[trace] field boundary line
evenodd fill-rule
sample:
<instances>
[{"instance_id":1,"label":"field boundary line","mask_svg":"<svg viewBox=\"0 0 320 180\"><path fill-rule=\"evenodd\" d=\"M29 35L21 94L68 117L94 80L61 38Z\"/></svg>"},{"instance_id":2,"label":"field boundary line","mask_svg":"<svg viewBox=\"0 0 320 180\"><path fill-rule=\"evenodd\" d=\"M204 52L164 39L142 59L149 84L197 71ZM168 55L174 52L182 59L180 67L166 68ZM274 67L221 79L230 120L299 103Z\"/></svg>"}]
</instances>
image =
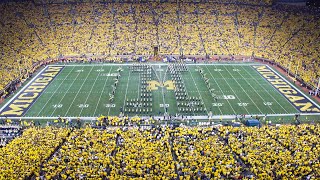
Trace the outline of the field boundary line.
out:
<instances>
[{"instance_id":1,"label":"field boundary line","mask_svg":"<svg viewBox=\"0 0 320 180\"><path fill-rule=\"evenodd\" d=\"M277 91L284 99L285 97L285 99L291 106L295 108L297 112L301 112L297 109L298 108L294 106L281 92L276 88L264 77L258 72L258 73L267 83L273 87L273 90L274 88L276 92ZM282 77L281 78L282 80Z\"/></svg>"},{"instance_id":2,"label":"field boundary line","mask_svg":"<svg viewBox=\"0 0 320 180\"><path fill-rule=\"evenodd\" d=\"M2 110L6 108L12 101L26 89L30 84L34 82L37 77L44 71L49 67L47 66L43 69L34 77L25 85L24 86L23 88L12 97L10 99L5 105L4 104L0 110L1 113L2 111Z\"/></svg>"},{"instance_id":3,"label":"field boundary line","mask_svg":"<svg viewBox=\"0 0 320 180\"><path fill-rule=\"evenodd\" d=\"M17 120L23 119L28 120L44 120L42 119L53 120L59 118L58 116L54 117L10 117L0 117L0 120L10 118L8 119ZM296 116L294 115L299 114L302 116L320 116L320 113L296 113L294 114L269 114L265 117L277 117L292 116ZM222 118L225 119L235 119L237 115L215 115L210 118L211 119L217 119L217 120ZM62 117L60 118L72 119L76 119L80 118L82 120L95 120L99 117L97 116L93 116L95 117ZM208 116L186 116L186 120L198 119L202 119L205 120L209 119ZM264 114L256 114L252 115L245 115L245 118L249 118L252 116L264 117L266 115ZM151 116L154 117L156 119L165 120L163 119L164 117L162 116ZM141 116L142 119L148 119L151 117L149 116ZM127 116L130 117L136 117L134 116ZM176 119L179 120L179 118Z\"/></svg>"}]
</instances>

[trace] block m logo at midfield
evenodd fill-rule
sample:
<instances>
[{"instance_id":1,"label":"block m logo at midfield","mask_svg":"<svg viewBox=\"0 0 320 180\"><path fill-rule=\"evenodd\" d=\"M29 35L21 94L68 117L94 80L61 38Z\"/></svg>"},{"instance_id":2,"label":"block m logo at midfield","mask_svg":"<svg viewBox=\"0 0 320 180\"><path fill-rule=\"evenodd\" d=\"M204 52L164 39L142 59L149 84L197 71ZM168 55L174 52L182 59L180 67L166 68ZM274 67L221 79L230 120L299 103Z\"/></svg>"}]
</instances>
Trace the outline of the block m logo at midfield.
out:
<instances>
[{"instance_id":1,"label":"block m logo at midfield","mask_svg":"<svg viewBox=\"0 0 320 180\"><path fill-rule=\"evenodd\" d=\"M147 89L150 90L158 90L158 87L164 87L168 90L174 90L175 88L174 84L172 80L169 80L163 83L158 82L158 81L153 80L151 81L146 82L148 83Z\"/></svg>"}]
</instances>

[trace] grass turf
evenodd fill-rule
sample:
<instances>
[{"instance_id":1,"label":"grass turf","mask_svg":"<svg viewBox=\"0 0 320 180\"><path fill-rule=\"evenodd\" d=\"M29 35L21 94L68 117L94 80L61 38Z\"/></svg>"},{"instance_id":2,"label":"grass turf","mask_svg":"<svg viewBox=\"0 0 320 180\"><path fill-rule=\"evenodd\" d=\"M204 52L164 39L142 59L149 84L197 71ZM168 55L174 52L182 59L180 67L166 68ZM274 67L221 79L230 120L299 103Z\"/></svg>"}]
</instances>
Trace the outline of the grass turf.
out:
<instances>
[{"instance_id":1,"label":"grass turf","mask_svg":"<svg viewBox=\"0 0 320 180\"><path fill-rule=\"evenodd\" d=\"M182 73L182 79L186 87L189 96L199 97L203 101L206 111L201 113L179 113L173 90L168 90L164 87L160 87L152 92L153 101L152 106L153 111L142 115L162 115L165 109L163 104L168 104L168 114L201 115L206 116L211 110L213 115L257 114L289 114L298 113L298 110L276 89L265 79L250 65L242 64L244 65L232 64L227 65L219 64L212 64L208 65L187 65L189 71ZM129 66L117 65L84 65L66 66L49 85L24 116L29 117L54 117L58 116L73 117L90 117L102 115L119 115L121 107L125 108L124 105L127 99L137 99L139 96L141 81L140 73L130 71ZM164 82L172 79L167 70L167 64L157 64L153 66L152 79L160 82ZM114 79L113 73L117 73L119 67L123 68L113 103L109 102L109 94L112 90ZM206 84L198 70L201 67L208 78L215 94L219 97L217 101L212 97ZM130 117L137 113L131 113Z\"/></svg>"}]
</instances>

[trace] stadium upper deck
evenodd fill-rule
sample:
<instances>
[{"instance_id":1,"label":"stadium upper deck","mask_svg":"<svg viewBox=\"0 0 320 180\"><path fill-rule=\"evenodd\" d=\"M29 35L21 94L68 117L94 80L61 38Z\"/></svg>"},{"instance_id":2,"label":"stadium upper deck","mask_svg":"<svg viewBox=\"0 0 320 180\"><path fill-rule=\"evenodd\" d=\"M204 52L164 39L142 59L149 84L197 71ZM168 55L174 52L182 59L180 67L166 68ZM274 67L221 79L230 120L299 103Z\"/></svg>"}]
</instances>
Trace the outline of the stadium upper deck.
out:
<instances>
[{"instance_id":1,"label":"stadium upper deck","mask_svg":"<svg viewBox=\"0 0 320 180\"><path fill-rule=\"evenodd\" d=\"M104 55L110 58L125 54L136 56L141 55L152 55L154 46L159 47L159 54L190 55L210 56L215 55L241 55L262 57L273 60L295 72L307 82L316 85L320 70L318 66L319 62L320 32L318 31L320 24L319 15L282 6L265 6L260 4L270 4L270 0L256 1L242 0L212 1L208 3L185 3L178 1L167 3L152 2L144 3L104 3L96 2L52 4L51 1L36 1L37 4L45 2L41 5L36 5L31 2L15 3L1 3L0 37L1 50L0 61L1 74L0 89L17 77L27 71L32 72L34 63L48 59L55 59L67 56L80 56L84 54L93 55Z\"/></svg>"}]
</instances>

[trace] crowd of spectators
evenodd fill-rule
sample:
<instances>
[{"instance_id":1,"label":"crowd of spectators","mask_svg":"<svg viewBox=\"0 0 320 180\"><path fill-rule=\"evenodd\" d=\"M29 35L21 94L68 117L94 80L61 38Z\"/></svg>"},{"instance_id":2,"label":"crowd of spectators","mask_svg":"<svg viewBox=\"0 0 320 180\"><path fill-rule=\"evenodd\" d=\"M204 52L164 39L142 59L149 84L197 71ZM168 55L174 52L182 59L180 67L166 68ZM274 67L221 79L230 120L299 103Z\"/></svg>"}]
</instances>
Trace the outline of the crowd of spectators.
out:
<instances>
[{"instance_id":1,"label":"crowd of spectators","mask_svg":"<svg viewBox=\"0 0 320 180\"><path fill-rule=\"evenodd\" d=\"M83 128L59 128L51 127L39 128L31 127L25 130L21 137L16 138L0 150L0 176L8 179L27 178L52 179L128 179L132 178L147 179L241 179L245 178L264 179L316 179L320 177L320 161L319 157L320 149L318 138L320 134L320 125L301 124L297 125L265 126L260 128L254 127L233 127L229 126L209 127L184 127L160 126L152 127L148 126L110 127L102 130L93 128L88 126Z\"/></svg>"},{"instance_id":2,"label":"crowd of spectators","mask_svg":"<svg viewBox=\"0 0 320 180\"><path fill-rule=\"evenodd\" d=\"M293 72L297 72L303 80L315 86L320 75L319 64L319 33L318 29L320 25L319 16L311 10L306 12L304 8L299 8L283 6L264 6L271 4L272 0L229 0L225 1L217 0L210 0L205 3L193 3L189 1L170 1L166 3L155 2L141 3L103 3L91 1L85 1L81 3L56 3L52 4L46 1L0 3L0 36L1 51L0 58L0 89L2 89L11 81L32 69L33 64L42 60L87 55L105 55L112 58L118 55L153 55L154 47L158 47L160 55L170 54L175 55L199 55L209 57L213 55L241 55L263 57L274 61L288 68Z\"/></svg>"}]
</instances>

